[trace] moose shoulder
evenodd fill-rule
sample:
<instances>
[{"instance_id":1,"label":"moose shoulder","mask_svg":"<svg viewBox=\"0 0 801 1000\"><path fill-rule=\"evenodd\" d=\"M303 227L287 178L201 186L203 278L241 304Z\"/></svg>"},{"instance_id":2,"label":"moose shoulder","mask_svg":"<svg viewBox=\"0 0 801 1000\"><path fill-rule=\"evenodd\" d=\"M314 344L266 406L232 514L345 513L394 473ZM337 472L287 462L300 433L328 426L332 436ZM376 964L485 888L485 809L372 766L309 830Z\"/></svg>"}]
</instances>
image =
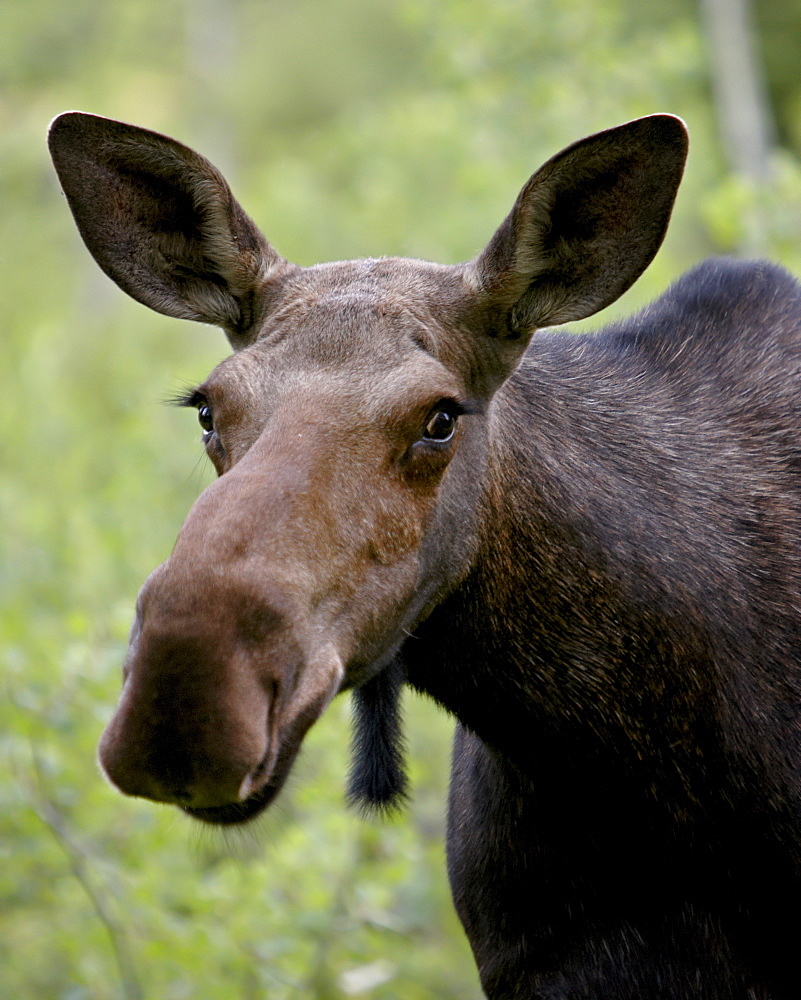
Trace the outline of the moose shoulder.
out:
<instances>
[{"instance_id":1,"label":"moose shoulder","mask_svg":"<svg viewBox=\"0 0 801 1000\"><path fill-rule=\"evenodd\" d=\"M357 706L356 758L350 793L354 800L385 806L403 793L396 702L403 682L433 696L457 717L449 812L448 857L453 896L491 1000L550 998L789 1000L798 996L801 703L801 497L801 288L771 265L712 260L693 270L640 315L590 336L535 330L588 316L615 300L647 266L662 241L686 155L685 127L670 115L645 118L579 141L533 175L486 249L469 264L443 266L407 259L358 260L300 268L281 258L244 214L220 174L202 157L167 137L95 116L67 112L50 129L50 150L80 232L101 267L128 293L159 312L222 325L236 351L183 401L197 408L206 449L220 476L192 507L170 558L150 576L140 593L119 706L101 741L100 763L121 791L173 803L207 823L242 823L269 805L286 778L304 735L337 691L353 689Z\"/></svg>"}]
</instances>

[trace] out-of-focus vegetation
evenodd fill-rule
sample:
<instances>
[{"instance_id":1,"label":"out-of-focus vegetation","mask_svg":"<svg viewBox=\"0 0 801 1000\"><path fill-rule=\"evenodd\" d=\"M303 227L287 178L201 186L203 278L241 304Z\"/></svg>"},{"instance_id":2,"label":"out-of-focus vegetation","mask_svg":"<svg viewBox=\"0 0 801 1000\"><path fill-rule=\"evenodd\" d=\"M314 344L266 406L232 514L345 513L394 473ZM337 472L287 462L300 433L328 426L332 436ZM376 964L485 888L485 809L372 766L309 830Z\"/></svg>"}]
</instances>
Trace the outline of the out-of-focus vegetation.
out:
<instances>
[{"instance_id":1,"label":"out-of-focus vegetation","mask_svg":"<svg viewBox=\"0 0 801 1000\"><path fill-rule=\"evenodd\" d=\"M196 147L222 166L242 202L282 253L301 263L347 256L401 253L455 262L481 248L531 172L546 158L581 135L654 110L673 111L687 119L694 143L669 239L652 268L615 309L629 310L660 291L677 273L710 252L735 252L757 233L763 251L801 272L801 8L788 0L760 0L755 12L776 148L765 183L731 174L719 143L707 52L696 5L645 0L339 0L138 0L126 2L28 0L0 7L0 279L2 290L2 398L6 419L0 439L0 665L0 996L25 1000L375 998L379 1000L468 1000L479 996L476 973L447 896L442 840L450 722L418 699L408 705L414 799L405 817L386 824L363 823L343 807L349 709L343 698L313 730L290 786L255 832L227 838L200 830L175 811L120 797L103 782L94 763L96 741L116 699L128 624L138 584L167 554L183 515L212 474L200 457L194 416L158 405L182 382L199 380L226 351L221 333L158 317L122 296L98 270L81 245L45 153L44 132L53 114L75 107L157 128Z\"/></svg>"}]
</instances>

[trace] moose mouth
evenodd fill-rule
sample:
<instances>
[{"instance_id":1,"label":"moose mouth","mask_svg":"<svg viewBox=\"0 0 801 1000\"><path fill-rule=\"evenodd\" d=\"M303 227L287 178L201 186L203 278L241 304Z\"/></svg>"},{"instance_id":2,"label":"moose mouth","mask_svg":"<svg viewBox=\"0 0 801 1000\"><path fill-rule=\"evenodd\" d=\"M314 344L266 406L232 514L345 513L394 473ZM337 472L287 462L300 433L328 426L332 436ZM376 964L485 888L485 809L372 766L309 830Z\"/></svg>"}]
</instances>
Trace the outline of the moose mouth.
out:
<instances>
[{"instance_id":1,"label":"moose mouth","mask_svg":"<svg viewBox=\"0 0 801 1000\"><path fill-rule=\"evenodd\" d=\"M182 806L182 810L191 817L207 824L221 826L229 826L246 823L256 817L271 804L280 791L286 777L286 773L277 780L272 780L260 790L241 802L230 803L220 806L197 808Z\"/></svg>"},{"instance_id":2,"label":"moose mouth","mask_svg":"<svg viewBox=\"0 0 801 1000\"><path fill-rule=\"evenodd\" d=\"M273 760L270 750L254 773L261 771L268 773L267 781L244 799L217 806L197 807L179 806L185 813L193 818L210 825L224 826L241 825L255 818L271 804L283 787L290 772L308 730L317 719L330 699L329 693L305 707L282 735L277 755Z\"/></svg>"}]
</instances>

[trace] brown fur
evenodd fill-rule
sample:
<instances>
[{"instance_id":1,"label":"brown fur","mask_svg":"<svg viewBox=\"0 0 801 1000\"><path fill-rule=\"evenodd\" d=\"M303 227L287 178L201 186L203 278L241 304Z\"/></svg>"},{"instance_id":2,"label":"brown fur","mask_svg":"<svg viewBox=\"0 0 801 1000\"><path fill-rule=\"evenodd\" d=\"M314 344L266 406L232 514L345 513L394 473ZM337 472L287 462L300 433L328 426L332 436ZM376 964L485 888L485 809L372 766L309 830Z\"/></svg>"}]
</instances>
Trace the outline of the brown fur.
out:
<instances>
[{"instance_id":1,"label":"brown fur","mask_svg":"<svg viewBox=\"0 0 801 1000\"><path fill-rule=\"evenodd\" d=\"M496 1000L535 998L785 998L794 997L793 944L799 888L798 608L798 447L801 299L793 281L767 266L712 263L691 274L639 317L593 337L533 336L536 327L588 316L621 295L647 265L661 243L684 162L687 138L678 119L656 115L578 142L549 161L524 187L510 214L475 261L449 267L411 260L361 260L298 268L269 247L211 164L175 141L126 125L72 112L55 120L49 143L80 232L103 269L128 292L160 312L222 324L236 350L190 397L209 427L205 446L220 476L193 505L171 556L147 581L140 595L119 707L101 741L100 763L122 791L179 805L209 823L242 823L269 804L282 786L306 731L340 689L356 688L367 718L364 744L395 768L393 704L403 677L447 706L459 720L451 794L448 859L454 895L488 994ZM385 712L387 739L368 720ZM452 435L438 440L430 429L455 424Z\"/></svg>"}]
</instances>

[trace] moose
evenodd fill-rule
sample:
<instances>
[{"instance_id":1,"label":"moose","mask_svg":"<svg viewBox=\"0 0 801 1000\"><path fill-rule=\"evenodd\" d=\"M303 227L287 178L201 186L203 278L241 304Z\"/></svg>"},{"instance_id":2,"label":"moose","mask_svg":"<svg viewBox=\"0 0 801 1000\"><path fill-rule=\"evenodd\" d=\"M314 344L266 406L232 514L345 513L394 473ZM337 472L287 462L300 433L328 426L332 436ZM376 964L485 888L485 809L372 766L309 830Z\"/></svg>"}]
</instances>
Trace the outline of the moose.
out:
<instances>
[{"instance_id":1,"label":"moose","mask_svg":"<svg viewBox=\"0 0 801 1000\"><path fill-rule=\"evenodd\" d=\"M307 731L338 692L351 690L356 707L352 801L387 809L405 796L398 695L405 684L440 702L456 719L447 829L448 870L454 899L490 1000L712 1000L796 1000L801 994L801 419L801 286L770 263L718 259L699 264L639 314L592 334L546 329L587 317L616 300L648 266L663 240L687 154L686 128L674 115L652 115L577 141L547 162L524 186L507 218L475 259L454 266L387 257L296 267L269 245L209 161L169 137L98 116L69 111L55 119L48 139L58 175L83 240L101 268L128 294L160 313L222 326L234 352L180 402L197 410L205 449L219 475L192 506L169 559L152 573L139 593L119 704L101 739L98 759L112 783L125 793L175 805L206 824L241 824L265 809L280 791Z\"/></svg>"}]
</instances>

